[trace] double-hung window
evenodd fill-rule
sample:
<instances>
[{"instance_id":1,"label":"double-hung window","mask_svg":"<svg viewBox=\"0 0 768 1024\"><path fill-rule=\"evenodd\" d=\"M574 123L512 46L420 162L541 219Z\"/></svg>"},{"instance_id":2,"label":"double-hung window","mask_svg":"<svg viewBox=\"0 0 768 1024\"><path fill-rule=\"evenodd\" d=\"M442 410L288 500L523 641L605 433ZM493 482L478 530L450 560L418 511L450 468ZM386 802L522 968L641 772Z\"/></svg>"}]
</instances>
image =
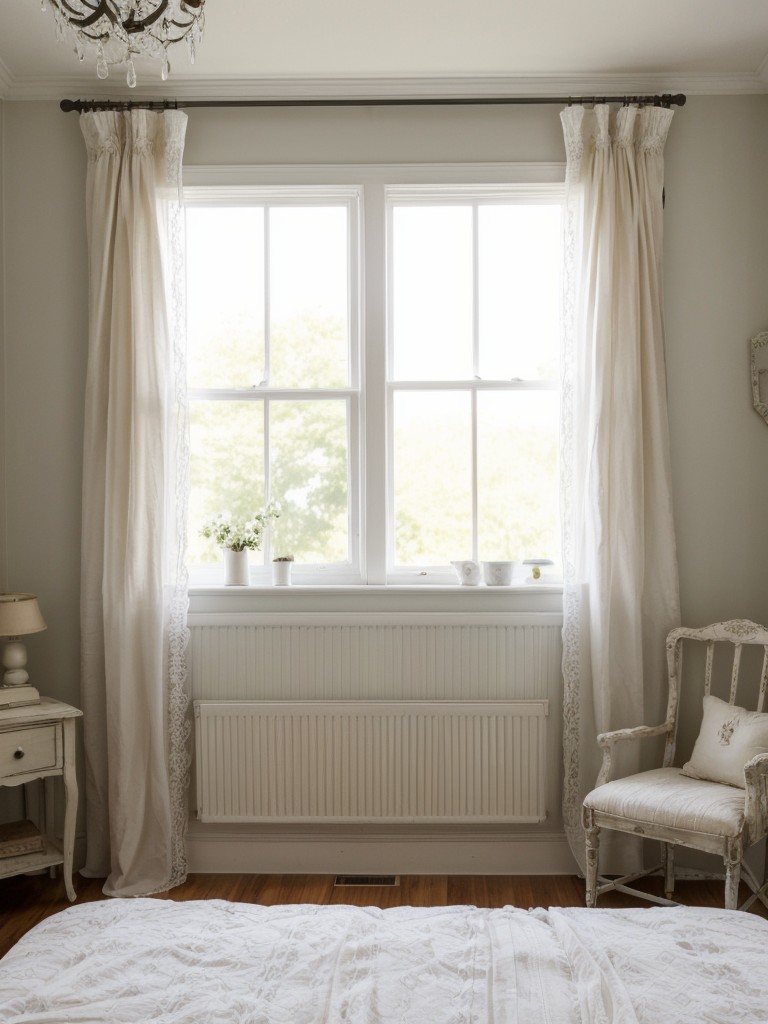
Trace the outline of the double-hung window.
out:
<instances>
[{"instance_id":1,"label":"double-hung window","mask_svg":"<svg viewBox=\"0 0 768 1024\"><path fill-rule=\"evenodd\" d=\"M252 582L268 581L263 566L275 556L291 555L310 578L359 579L360 458L359 278L359 194L354 188L314 190L262 190L187 197L187 318L191 464L188 554L193 582L218 582L220 556L212 540L201 537L200 525L221 512L247 519L271 501L280 505L280 516L266 533L262 550L251 555Z\"/></svg>"},{"instance_id":2,"label":"double-hung window","mask_svg":"<svg viewBox=\"0 0 768 1024\"><path fill-rule=\"evenodd\" d=\"M558 559L558 367L561 188L557 186L391 185L383 176L359 186L198 187L187 193L187 302L191 461L188 555L192 584L215 584L221 581L221 558L212 541L201 537L200 524L223 511L247 517L270 501L278 501L282 512L251 559L251 583L267 583L271 558L292 553L295 583L453 583L452 560Z\"/></svg>"},{"instance_id":3,"label":"double-hung window","mask_svg":"<svg viewBox=\"0 0 768 1024\"><path fill-rule=\"evenodd\" d=\"M388 193L388 407L389 465L388 564L396 574L417 570L437 575L453 559L493 560L556 559L559 553L557 476L560 241L561 202L546 190L475 188L389 188Z\"/></svg>"}]
</instances>

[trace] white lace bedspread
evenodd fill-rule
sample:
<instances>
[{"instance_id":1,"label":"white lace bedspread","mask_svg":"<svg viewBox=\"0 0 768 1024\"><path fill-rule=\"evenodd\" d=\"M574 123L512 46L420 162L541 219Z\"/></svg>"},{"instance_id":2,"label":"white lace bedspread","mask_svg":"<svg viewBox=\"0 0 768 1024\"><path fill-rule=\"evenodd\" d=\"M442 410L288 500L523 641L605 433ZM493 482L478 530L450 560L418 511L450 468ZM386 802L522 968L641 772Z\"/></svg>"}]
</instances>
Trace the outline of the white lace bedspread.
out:
<instances>
[{"instance_id":1,"label":"white lace bedspread","mask_svg":"<svg viewBox=\"0 0 768 1024\"><path fill-rule=\"evenodd\" d=\"M341 906L263 906L215 901L181 902L138 899L98 902L70 908L36 926L0 962L0 1021L4 1024L278 1024L407 1024L766 1024L768 1014L768 922L746 913L698 909L646 909L640 910L421 908L378 909Z\"/></svg>"}]
</instances>

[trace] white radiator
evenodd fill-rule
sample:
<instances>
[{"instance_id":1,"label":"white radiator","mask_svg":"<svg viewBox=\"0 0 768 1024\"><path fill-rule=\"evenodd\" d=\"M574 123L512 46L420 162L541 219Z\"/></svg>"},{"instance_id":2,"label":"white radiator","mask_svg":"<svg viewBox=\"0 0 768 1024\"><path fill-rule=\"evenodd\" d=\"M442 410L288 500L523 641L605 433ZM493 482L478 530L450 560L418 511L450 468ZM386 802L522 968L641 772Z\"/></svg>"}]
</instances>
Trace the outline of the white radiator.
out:
<instances>
[{"instance_id":1,"label":"white radiator","mask_svg":"<svg viewBox=\"0 0 768 1024\"><path fill-rule=\"evenodd\" d=\"M546 728L548 700L468 702L458 701L250 701L224 702L199 700L195 704L197 800L198 817L204 822L228 822L533 823L545 819L547 783Z\"/></svg>"}]
</instances>

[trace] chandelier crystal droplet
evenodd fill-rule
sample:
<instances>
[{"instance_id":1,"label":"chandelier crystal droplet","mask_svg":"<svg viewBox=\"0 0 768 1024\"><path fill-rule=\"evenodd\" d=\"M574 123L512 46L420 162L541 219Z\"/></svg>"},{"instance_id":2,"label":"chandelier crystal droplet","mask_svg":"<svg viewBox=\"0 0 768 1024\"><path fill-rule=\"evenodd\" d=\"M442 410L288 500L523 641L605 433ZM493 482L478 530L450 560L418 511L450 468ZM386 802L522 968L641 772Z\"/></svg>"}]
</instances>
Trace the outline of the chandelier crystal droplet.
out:
<instances>
[{"instance_id":1,"label":"chandelier crystal droplet","mask_svg":"<svg viewBox=\"0 0 768 1024\"><path fill-rule=\"evenodd\" d=\"M86 48L96 48L96 74L101 80L108 76L110 66L125 65L127 85L136 86L136 73L133 58L147 56L161 61L161 77L165 81L171 70L167 52L169 46L187 39L191 63L204 29L204 0L49 0L56 23L56 35L59 40L72 40L78 60L83 60ZM46 0L41 0L42 10L47 8Z\"/></svg>"}]
</instances>

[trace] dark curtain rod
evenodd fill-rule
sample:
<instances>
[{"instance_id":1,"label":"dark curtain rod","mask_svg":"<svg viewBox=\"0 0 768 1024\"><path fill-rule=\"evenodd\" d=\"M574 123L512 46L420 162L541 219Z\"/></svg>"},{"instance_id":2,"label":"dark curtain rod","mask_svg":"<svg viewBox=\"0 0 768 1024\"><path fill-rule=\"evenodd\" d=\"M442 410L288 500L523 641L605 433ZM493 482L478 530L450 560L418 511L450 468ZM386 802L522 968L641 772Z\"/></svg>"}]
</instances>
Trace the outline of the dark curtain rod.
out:
<instances>
[{"instance_id":1,"label":"dark curtain rod","mask_svg":"<svg viewBox=\"0 0 768 1024\"><path fill-rule=\"evenodd\" d=\"M651 105L663 107L684 106L687 97L683 94L662 94L656 95L590 96L505 97L433 98L313 99L195 100L61 100L60 107L63 112L111 111L122 111L134 109L146 109L158 111L170 109L199 108L356 107L395 106L517 105L554 104L560 105L610 103Z\"/></svg>"}]
</instances>

